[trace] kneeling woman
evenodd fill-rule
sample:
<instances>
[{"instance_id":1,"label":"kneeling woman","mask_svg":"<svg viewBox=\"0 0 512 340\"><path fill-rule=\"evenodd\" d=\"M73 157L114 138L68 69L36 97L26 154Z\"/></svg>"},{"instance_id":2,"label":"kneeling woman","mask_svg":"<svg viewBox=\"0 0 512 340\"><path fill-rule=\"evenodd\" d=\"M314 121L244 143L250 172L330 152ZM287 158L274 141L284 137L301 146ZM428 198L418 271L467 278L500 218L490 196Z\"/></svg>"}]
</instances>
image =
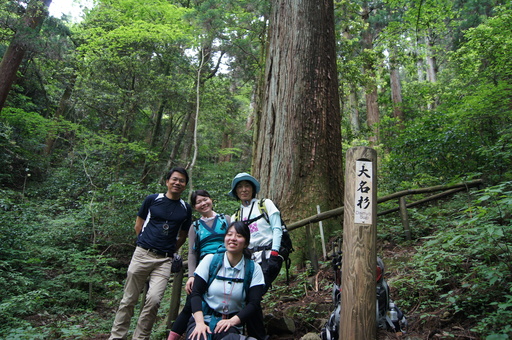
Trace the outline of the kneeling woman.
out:
<instances>
[{"instance_id":1,"label":"kneeling woman","mask_svg":"<svg viewBox=\"0 0 512 340\"><path fill-rule=\"evenodd\" d=\"M225 253L206 255L196 268L195 279L191 295L191 301L193 316L188 328L187 339L194 340L202 340L209 339L214 340L221 339L229 333L241 333L241 327L251 317L261 310L261 300L265 285L261 267L250 259L250 254L247 248L250 241L250 230L244 222L234 222L229 227L224 239ZM258 339L265 339L265 330L257 330L260 334L248 334Z\"/></svg>"}]
</instances>

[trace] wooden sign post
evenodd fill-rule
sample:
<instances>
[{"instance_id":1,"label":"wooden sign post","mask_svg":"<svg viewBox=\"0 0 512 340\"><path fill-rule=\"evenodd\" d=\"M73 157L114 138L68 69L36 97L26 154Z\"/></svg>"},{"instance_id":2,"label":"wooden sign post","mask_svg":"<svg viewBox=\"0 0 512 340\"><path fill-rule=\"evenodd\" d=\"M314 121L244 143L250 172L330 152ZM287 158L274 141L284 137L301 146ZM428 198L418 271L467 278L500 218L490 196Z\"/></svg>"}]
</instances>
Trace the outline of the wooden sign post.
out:
<instances>
[{"instance_id":1,"label":"wooden sign post","mask_svg":"<svg viewBox=\"0 0 512 340\"><path fill-rule=\"evenodd\" d=\"M376 339L377 332L376 317L376 226L377 209L376 151L367 147L355 147L347 150L346 161L344 206L342 279L341 309L340 322L340 339L346 340L351 339L363 340Z\"/></svg>"}]
</instances>

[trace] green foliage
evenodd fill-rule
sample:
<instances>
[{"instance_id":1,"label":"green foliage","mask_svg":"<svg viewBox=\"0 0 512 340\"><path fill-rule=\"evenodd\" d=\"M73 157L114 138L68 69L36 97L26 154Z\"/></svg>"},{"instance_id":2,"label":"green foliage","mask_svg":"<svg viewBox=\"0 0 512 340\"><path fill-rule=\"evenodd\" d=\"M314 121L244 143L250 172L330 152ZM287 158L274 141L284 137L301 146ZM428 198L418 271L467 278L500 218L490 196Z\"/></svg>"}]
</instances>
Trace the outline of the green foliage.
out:
<instances>
[{"instance_id":1,"label":"green foliage","mask_svg":"<svg viewBox=\"0 0 512 340\"><path fill-rule=\"evenodd\" d=\"M454 55L455 62L459 71L467 84L478 82L494 83L505 80L509 81L512 74L512 61L506 56L512 54L512 39L511 35L512 19L512 10L509 3L508 8L504 6L495 7L495 16L490 18L483 23L476 27L468 29L465 35L466 41Z\"/></svg>"},{"instance_id":2,"label":"green foliage","mask_svg":"<svg viewBox=\"0 0 512 340\"><path fill-rule=\"evenodd\" d=\"M31 340L29 339L38 340L48 339L47 338L49 331L42 329L38 327L32 327L29 323L25 321L20 323L19 327L15 328L9 329L4 333L5 339L22 340Z\"/></svg>"},{"instance_id":3,"label":"green foliage","mask_svg":"<svg viewBox=\"0 0 512 340\"><path fill-rule=\"evenodd\" d=\"M16 186L20 189L27 175L34 174L39 177L44 170L45 159L39 155L43 149L46 136L50 128L51 124L48 120L42 117L37 112L26 112L22 109L8 108L0 111L0 145L3 150L0 160L5 166L0 171L4 183L9 186Z\"/></svg>"},{"instance_id":4,"label":"green foliage","mask_svg":"<svg viewBox=\"0 0 512 340\"><path fill-rule=\"evenodd\" d=\"M203 189L209 191L214 203L214 210L217 212L229 215L233 214L240 204L231 197L227 195L231 188L231 182L233 178L237 173L247 171L247 167L243 167L243 164L238 164L225 162L215 165L206 163L197 166L194 171L196 177L194 180L194 190Z\"/></svg>"},{"instance_id":5,"label":"green foliage","mask_svg":"<svg viewBox=\"0 0 512 340\"><path fill-rule=\"evenodd\" d=\"M450 54L450 61L454 67L445 69L439 72L439 83L407 82L404 87L405 99L405 108L409 108L409 118L403 130L399 128L394 120L382 118L382 141L389 153L383 163L384 183L390 188L396 188L402 183L409 183L401 188L417 185L427 185L441 181L450 181L456 178L470 178L476 175L488 179L493 183L510 180L510 166L512 162L512 150L506 140L510 139L512 120L510 105L510 94L511 84L509 75L512 69L509 59L505 57L509 52L511 9L503 7L496 7L496 16L490 18L466 33L466 40L456 52ZM415 104L408 105L409 98L414 102L433 103L437 97L441 104L433 111L413 110Z\"/></svg>"},{"instance_id":6,"label":"green foliage","mask_svg":"<svg viewBox=\"0 0 512 340\"><path fill-rule=\"evenodd\" d=\"M510 274L512 259L511 243L512 225L510 221L512 202L512 182L505 182L497 186L484 189L464 211L452 211L450 225L439 225L432 236L424 237L424 243L399 279L395 280L392 285L398 289L398 295L404 298L403 304L407 309L416 306L421 311L436 309L452 317L473 320L475 325L473 331L483 335L506 334L510 331L509 326L512 322L512 304Z\"/></svg>"},{"instance_id":7,"label":"green foliage","mask_svg":"<svg viewBox=\"0 0 512 340\"><path fill-rule=\"evenodd\" d=\"M395 126L391 126L387 132L394 137L386 140L386 144L390 151L383 166L382 172L387 174L384 185L397 190L399 183L413 183L413 186L426 186L443 181L447 181L480 170L480 163L488 161L480 158L476 151L479 146L470 133L467 126L461 125L459 121L441 111L433 115L418 118L408 123L405 131L399 131Z\"/></svg>"}]
</instances>

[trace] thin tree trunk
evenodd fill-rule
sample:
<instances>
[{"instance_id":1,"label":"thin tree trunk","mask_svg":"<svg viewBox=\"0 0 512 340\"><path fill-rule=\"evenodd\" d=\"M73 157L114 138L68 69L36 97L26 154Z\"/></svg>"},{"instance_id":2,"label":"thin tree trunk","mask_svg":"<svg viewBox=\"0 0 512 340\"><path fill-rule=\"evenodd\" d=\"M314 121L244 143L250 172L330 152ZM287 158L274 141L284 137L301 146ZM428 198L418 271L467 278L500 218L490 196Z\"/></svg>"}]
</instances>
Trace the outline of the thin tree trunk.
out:
<instances>
[{"instance_id":1,"label":"thin tree trunk","mask_svg":"<svg viewBox=\"0 0 512 340\"><path fill-rule=\"evenodd\" d=\"M348 111L350 115L350 119L352 131L356 133L360 131L360 123L358 103L357 96L357 90L354 84L349 84L348 105ZM351 40L352 36L346 29L343 33L343 38L347 40ZM353 54L352 57L356 57Z\"/></svg>"},{"instance_id":2,"label":"thin tree trunk","mask_svg":"<svg viewBox=\"0 0 512 340\"><path fill-rule=\"evenodd\" d=\"M402 106L402 97L399 71L397 67L396 63L393 58L391 58L390 67L390 81L391 93L393 109L393 117L398 120L398 125L400 129L404 129L404 114Z\"/></svg>"},{"instance_id":3,"label":"thin tree trunk","mask_svg":"<svg viewBox=\"0 0 512 340\"><path fill-rule=\"evenodd\" d=\"M426 56L427 64L427 80L432 83L435 83L437 80L437 74L436 68L437 70L436 60L434 56L433 55L433 46L430 40L431 39L427 39L427 58Z\"/></svg>"},{"instance_id":4,"label":"thin tree trunk","mask_svg":"<svg viewBox=\"0 0 512 340\"><path fill-rule=\"evenodd\" d=\"M427 64L427 80L431 83L437 82L437 64L434 51L434 46L432 40L427 37L427 54L426 58ZM438 106L439 99L437 95L433 97L433 101L428 103L428 109L432 110Z\"/></svg>"},{"instance_id":5,"label":"thin tree trunk","mask_svg":"<svg viewBox=\"0 0 512 340\"><path fill-rule=\"evenodd\" d=\"M348 95L349 103L349 107L350 117L352 129L356 133L360 131L360 122L358 104L356 91L355 86L351 86L349 96Z\"/></svg>"},{"instance_id":6,"label":"thin tree trunk","mask_svg":"<svg viewBox=\"0 0 512 340\"><path fill-rule=\"evenodd\" d=\"M204 65L205 57L205 53L201 53L201 58L199 66L198 66L196 82L196 107L193 128L193 154L192 159L188 168L189 178L189 192L192 193L193 189L193 170L197 157L198 150L197 131L198 121L200 109L200 98L201 78L202 70Z\"/></svg>"},{"instance_id":7,"label":"thin tree trunk","mask_svg":"<svg viewBox=\"0 0 512 340\"><path fill-rule=\"evenodd\" d=\"M380 121L378 105L378 97L377 88L376 84L369 84L367 87L365 96L366 100L367 116L367 122L372 132L372 134L369 138L372 146L378 144L379 136L379 129L378 125ZM374 72L370 72L370 77L375 77Z\"/></svg>"},{"instance_id":8,"label":"thin tree trunk","mask_svg":"<svg viewBox=\"0 0 512 340\"><path fill-rule=\"evenodd\" d=\"M161 123L163 115L164 110L166 106L168 99L163 99L160 103L159 107L153 118L153 127L147 141L150 149L154 148L156 144L156 140L158 139L159 132L161 128ZM146 159L144 165L142 173L141 183L148 184L149 174L153 168L153 163Z\"/></svg>"},{"instance_id":9,"label":"thin tree trunk","mask_svg":"<svg viewBox=\"0 0 512 340\"><path fill-rule=\"evenodd\" d=\"M364 72L367 76L368 81L366 85L365 94L366 103L367 121L368 127L371 129L372 133L369 138L370 144L374 145L378 144L379 133L378 129L378 125L380 121L378 105L378 98L375 69L374 61L368 57L368 61L363 64ZM372 29L371 25L362 33L362 40L363 48L370 50L373 50L373 38ZM368 5L366 2L362 17L364 21L369 22L370 10Z\"/></svg>"},{"instance_id":10,"label":"thin tree trunk","mask_svg":"<svg viewBox=\"0 0 512 340\"><path fill-rule=\"evenodd\" d=\"M48 14L48 8L52 0L31 0L28 5L26 12L23 18L24 22L24 26L22 30L17 31L14 37L6 51L0 63L0 112L3 108L13 83L16 79L17 72L22 62L27 49L27 45L32 36L39 32L41 24Z\"/></svg>"},{"instance_id":11,"label":"thin tree trunk","mask_svg":"<svg viewBox=\"0 0 512 340\"><path fill-rule=\"evenodd\" d=\"M70 80L66 87L64 92L60 99L59 106L56 111L54 115L53 119L56 120L60 119L60 117L65 116L65 113L70 110L70 100L74 87L76 79L76 75L73 75ZM44 153L47 156L51 155L53 151L56 139L56 135L50 133L46 140L45 146Z\"/></svg>"},{"instance_id":12,"label":"thin tree trunk","mask_svg":"<svg viewBox=\"0 0 512 340\"><path fill-rule=\"evenodd\" d=\"M221 149L229 149L233 147L233 143L230 134L226 133L224 133L222 137L222 142ZM226 154L219 157L219 162L230 162L232 158L232 154L230 153Z\"/></svg>"}]
</instances>

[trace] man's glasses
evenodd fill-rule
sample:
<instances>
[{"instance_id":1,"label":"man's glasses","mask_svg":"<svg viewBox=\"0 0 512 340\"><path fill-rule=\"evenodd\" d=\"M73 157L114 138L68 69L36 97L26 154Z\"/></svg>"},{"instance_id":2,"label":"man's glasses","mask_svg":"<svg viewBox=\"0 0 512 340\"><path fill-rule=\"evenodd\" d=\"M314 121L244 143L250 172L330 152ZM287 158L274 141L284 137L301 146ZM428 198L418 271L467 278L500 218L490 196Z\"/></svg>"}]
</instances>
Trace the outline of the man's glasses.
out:
<instances>
[{"instance_id":1,"label":"man's glasses","mask_svg":"<svg viewBox=\"0 0 512 340\"><path fill-rule=\"evenodd\" d=\"M170 180L176 182L183 183L181 184L185 183L185 179L176 177L171 177Z\"/></svg>"}]
</instances>

